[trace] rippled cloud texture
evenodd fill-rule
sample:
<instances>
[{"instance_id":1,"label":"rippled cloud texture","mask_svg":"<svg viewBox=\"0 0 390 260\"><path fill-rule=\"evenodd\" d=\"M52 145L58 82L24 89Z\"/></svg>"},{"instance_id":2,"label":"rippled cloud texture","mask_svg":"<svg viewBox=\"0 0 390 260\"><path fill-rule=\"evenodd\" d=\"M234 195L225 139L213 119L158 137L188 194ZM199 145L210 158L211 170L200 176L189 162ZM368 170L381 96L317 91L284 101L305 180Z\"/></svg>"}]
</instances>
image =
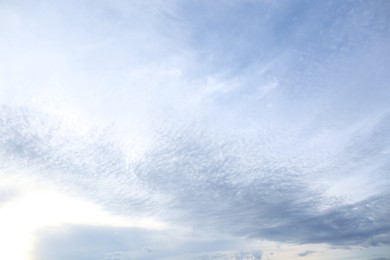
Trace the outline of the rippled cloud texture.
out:
<instances>
[{"instance_id":1,"label":"rippled cloud texture","mask_svg":"<svg viewBox=\"0 0 390 260\"><path fill-rule=\"evenodd\" d=\"M390 254L390 1L224 1L99 1L4 1L0 4L0 258L20 260L79 259L386 259Z\"/></svg>"}]
</instances>

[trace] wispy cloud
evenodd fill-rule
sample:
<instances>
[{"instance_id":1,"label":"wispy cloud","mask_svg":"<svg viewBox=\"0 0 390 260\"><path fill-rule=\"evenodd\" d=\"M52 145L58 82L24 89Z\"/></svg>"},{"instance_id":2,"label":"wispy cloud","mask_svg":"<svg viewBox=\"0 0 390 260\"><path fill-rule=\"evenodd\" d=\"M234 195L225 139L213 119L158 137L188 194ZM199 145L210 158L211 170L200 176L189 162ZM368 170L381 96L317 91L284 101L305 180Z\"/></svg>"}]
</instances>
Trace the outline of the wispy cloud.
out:
<instances>
[{"instance_id":1,"label":"wispy cloud","mask_svg":"<svg viewBox=\"0 0 390 260\"><path fill-rule=\"evenodd\" d=\"M389 76L387 69L390 65L388 3L380 0L367 2L338 2L218 1L214 3L203 1L130 1L92 1L55 3L50 1L3 1L0 5L0 58L0 119L0 205L11 205L14 194L30 194L40 182L66 196L74 196L99 207L108 214L141 219L153 219L170 227L169 232L125 227L93 226L75 221L56 230L43 229L37 236L36 252L43 259L65 259L68 252L74 260L81 255L92 258L134 257L138 258L206 257L264 258L273 256L251 243L264 240L296 244L322 244L334 246L389 246L390 180L388 176L390 144ZM302 249L291 254L310 257L311 250ZM94 242L102 246L90 249ZM86 247L76 247L84 242Z\"/></svg>"}]
</instances>

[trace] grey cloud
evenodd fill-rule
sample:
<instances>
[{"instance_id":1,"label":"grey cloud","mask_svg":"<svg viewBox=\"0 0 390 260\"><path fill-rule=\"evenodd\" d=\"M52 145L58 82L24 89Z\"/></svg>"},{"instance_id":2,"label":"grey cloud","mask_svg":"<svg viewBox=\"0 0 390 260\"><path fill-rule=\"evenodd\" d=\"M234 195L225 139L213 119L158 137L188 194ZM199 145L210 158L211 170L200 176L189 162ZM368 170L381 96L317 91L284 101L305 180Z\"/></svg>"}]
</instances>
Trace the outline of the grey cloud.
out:
<instances>
[{"instance_id":1,"label":"grey cloud","mask_svg":"<svg viewBox=\"0 0 390 260\"><path fill-rule=\"evenodd\" d=\"M241 251L235 254L236 259L239 260L249 259L260 260L262 259L262 251L258 250L255 250L251 251L247 251L249 252Z\"/></svg>"},{"instance_id":2,"label":"grey cloud","mask_svg":"<svg viewBox=\"0 0 390 260\"><path fill-rule=\"evenodd\" d=\"M64 227L58 231L45 230L39 235L40 239L35 247L36 249L34 254L36 259L117 259L128 259L130 252L134 257L129 259L147 259L150 252L144 249L152 243L153 246L167 246L167 241L161 241L161 237L167 239L167 235L155 233L137 229L115 228L105 227L83 226L72 226L68 227Z\"/></svg>"},{"instance_id":3,"label":"grey cloud","mask_svg":"<svg viewBox=\"0 0 390 260\"><path fill-rule=\"evenodd\" d=\"M315 253L315 251L312 251L308 250L310 251L305 251L298 254L298 256L303 257L304 257L311 254Z\"/></svg>"},{"instance_id":4,"label":"grey cloud","mask_svg":"<svg viewBox=\"0 0 390 260\"><path fill-rule=\"evenodd\" d=\"M0 188L0 205L9 201L18 196L18 192L16 190Z\"/></svg>"},{"instance_id":5,"label":"grey cloud","mask_svg":"<svg viewBox=\"0 0 390 260\"><path fill-rule=\"evenodd\" d=\"M248 259L253 260L261 260L262 258L262 251L260 250L255 250L247 251L241 250L235 253L216 253L209 255L200 256L196 259L203 260L211 260L216 259L223 260L227 259L242 260Z\"/></svg>"},{"instance_id":6,"label":"grey cloud","mask_svg":"<svg viewBox=\"0 0 390 260\"><path fill-rule=\"evenodd\" d=\"M62 136L59 128L50 128L50 123L54 122L39 113L27 112L20 113L17 109L10 110L5 108L1 120L3 164L11 160L24 160L31 167L36 167L45 176L78 191L80 195L98 203L113 211L126 214L155 215L170 222L197 227L202 232L212 232L233 234L237 236L297 243L328 243L334 245L377 245L390 243L390 226L386 220L390 209L388 193L384 192L352 204L332 203L318 191L310 189L311 181L303 164L298 160L284 159L263 151L273 147L266 139L249 137L239 140L200 131L195 128L161 132L157 140L158 144L139 161L125 162L125 155L118 144L108 142L105 135L97 139L84 140L76 135ZM48 120L44 128L36 126L42 121ZM325 169L315 170L319 173L326 174L327 164ZM349 164L337 166L348 170ZM19 149L13 149L16 143ZM320 209L326 204L327 209Z\"/></svg>"},{"instance_id":7,"label":"grey cloud","mask_svg":"<svg viewBox=\"0 0 390 260\"><path fill-rule=\"evenodd\" d=\"M157 231L133 228L118 228L98 226L64 226L60 228L48 229L42 230L37 238L39 238L35 246L34 259L40 259L44 260L53 259L103 259L107 260L116 259L199 259L206 254L210 256L214 259L216 255L225 254L220 252L235 250L243 243L239 240L222 240L206 238L199 239L199 238L184 237L178 234L176 230L169 230ZM242 257L250 255L261 259L261 251L250 251L241 253Z\"/></svg>"},{"instance_id":8,"label":"grey cloud","mask_svg":"<svg viewBox=\"0 0 390 260\"><path fill-rule=\"evenodd\" d=\"M239 236L297 243L327 243L335 245L377 245L390 243L390 226L386 220L390 209L388 193L383 193L352 204L342 205L335 204L324 211L320 209L327 200L321 193L310 189L306 181L305 168L298 162L267 158L258 142L252 143L253 139L237 141L229 140L227 136L214 136L199 132L195 129L161 133L156 147L141 160L126 164L123 152L117 144L104 142L104 138L84 140L76 136L57 136L61 131L57 128L50 129L50 120L44 125L49 127L40 132L37 122L46 120L44 115L14 112L5 109L2 124L2 153L12 159L22 159L42 170L49 178L60 180L80 192L80 196L85 196L115 212L130 214L136 210L138 214L156 215L164 219L185 225L196 226L205 232L225 232ZM61 170L54 176L48 175L56 168ZM248 155L259 154L248 161ZM13 149L16 142L19 148ZM2 163L7 164L4 156ZM59 144L52 140L61 140Z\"/></svg>"}]
</instances>

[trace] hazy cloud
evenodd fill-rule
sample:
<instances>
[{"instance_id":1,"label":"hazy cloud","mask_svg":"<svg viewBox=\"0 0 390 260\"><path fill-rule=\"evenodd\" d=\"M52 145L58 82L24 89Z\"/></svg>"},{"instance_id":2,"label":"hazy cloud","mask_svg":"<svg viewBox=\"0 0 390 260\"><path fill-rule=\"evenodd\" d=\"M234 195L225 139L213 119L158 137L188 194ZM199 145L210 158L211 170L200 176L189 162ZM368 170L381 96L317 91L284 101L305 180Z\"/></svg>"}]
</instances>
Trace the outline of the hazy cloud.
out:
<instances>
[{"instance_id":1,"label":"hazy cloud","mask_svg":"<svg viewBox=\"0 0 390 260\"><path fill-rule=\"evenodd\" d=\"M173 229L163 231L95 226L65 226L55 230L43 230L38 236L35 251L39 259L128 259L168 259L186 257L262 259L264 249L245 245L256 241L267 240L297 244L322 244L336 246L390 246L389 202L390 96L389 82L390 48L389 3L381 0L365 2L313 1L282 2L274 1L185 1L117 1L52 2L4 1L0 4L0 57L3 62L0 66L0 179L0 202L8 202L8 190L22 191L30 189L30 178L58 187L59 191L91 202L116 215L157 218ZM300 250L293 255L304 256L313 252Z\"/></svg>"},{"instance_id":2,"label":"hazy cloud","mask_svg":"<svg viewBox=\"0 0 390 260\"><path fill-rule=\"evenodd\" d=\"M303 252L298 254L298 256L303 257L304 257L311 254L315 253L315 251L313 251L307 250L309 251L305 251Z\"/></svg>"}]
</instances>

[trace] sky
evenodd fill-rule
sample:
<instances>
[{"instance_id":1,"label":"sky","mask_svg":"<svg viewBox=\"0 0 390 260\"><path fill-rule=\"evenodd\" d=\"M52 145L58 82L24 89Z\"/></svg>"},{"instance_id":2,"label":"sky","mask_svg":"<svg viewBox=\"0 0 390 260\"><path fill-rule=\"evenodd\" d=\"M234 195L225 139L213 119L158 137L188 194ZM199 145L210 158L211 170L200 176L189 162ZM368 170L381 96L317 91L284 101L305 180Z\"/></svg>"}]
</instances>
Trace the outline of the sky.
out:
<instances>
[{"instance_id":1,"label":"sky","mask_svg":"<svg viewBox=\"0 0 390 260\"><path fill-rule=\"evenodd\" d=\"M246 0L185 1L171 0L80 0L53 1L45 0L0 0L0 259L24 260L226 259L327 259L390 260L390 2L385 0L360 1Z\"/></svg>"}]
</instances>

